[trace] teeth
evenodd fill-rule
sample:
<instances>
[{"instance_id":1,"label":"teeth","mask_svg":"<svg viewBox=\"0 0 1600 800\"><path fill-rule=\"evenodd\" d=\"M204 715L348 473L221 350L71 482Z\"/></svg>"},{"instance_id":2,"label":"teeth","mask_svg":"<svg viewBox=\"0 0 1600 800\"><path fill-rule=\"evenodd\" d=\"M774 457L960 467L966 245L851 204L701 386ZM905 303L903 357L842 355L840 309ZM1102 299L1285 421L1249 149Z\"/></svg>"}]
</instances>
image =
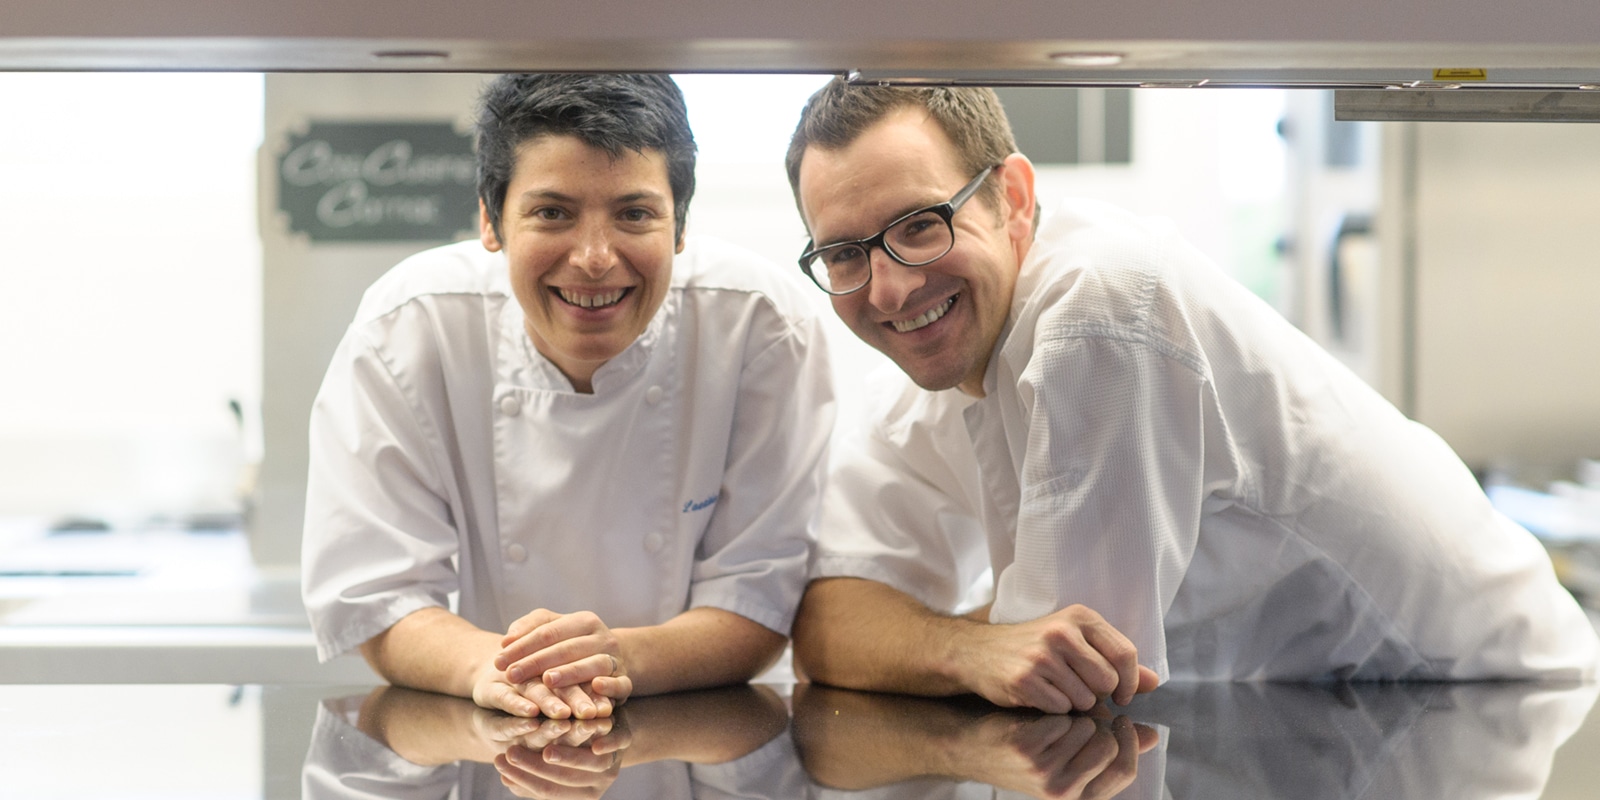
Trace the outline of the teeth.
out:
<instances>
[{"instance_id":1,"label":"teeth","mask_svg":"<svg viewBox=\"0 0 1600 800\"><path fill-rule=\"evenodd\" d=\"M906 321L895 321L891 323L898 332L907 333L924 327L941 318L952 306L957 296L952 296L944 302L913 319Z\"/></svg>"},{"instance_id":2,"label":"teeth","mask_svg":"<svg viewBox=\"0 0 1600 800\"><path fill-rule=\"evenodd\" d=\"M610 292L599 294L577 294L566 289L558 288L559 296L567 303L584 308L600 308L612 305L620 301L627 289L618 289Z\"/></svg>"}]
</instances>

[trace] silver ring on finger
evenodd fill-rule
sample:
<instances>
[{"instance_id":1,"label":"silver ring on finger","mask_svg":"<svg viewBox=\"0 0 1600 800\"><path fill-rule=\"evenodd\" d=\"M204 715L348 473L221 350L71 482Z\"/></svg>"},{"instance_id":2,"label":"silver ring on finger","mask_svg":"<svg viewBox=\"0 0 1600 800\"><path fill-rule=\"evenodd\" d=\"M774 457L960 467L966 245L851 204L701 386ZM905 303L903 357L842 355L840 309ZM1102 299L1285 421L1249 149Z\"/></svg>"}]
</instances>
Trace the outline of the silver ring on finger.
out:
<instances>
[{"instance_id":1,"label":"silver ring on finger","mask_svg":"<svg viewBox=\"0 0 1600 800\"><path fill-rule=\"evenodd\" d=\"M614 655L608 654L607 655L610 660L611 666L609 676L615 676L620 666L617 659Z\"/></svg>"}]
</instances>

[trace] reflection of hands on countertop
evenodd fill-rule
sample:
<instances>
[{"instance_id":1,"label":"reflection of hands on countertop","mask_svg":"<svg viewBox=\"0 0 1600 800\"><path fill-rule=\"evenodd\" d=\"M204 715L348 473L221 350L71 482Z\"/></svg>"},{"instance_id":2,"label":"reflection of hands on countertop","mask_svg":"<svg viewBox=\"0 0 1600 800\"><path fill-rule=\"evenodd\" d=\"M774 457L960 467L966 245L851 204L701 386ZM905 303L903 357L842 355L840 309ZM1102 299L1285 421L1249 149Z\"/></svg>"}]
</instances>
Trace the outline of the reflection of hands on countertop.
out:
<instances>
[{"instance_id":1,"label":"reflection of hands on countertop","mask_svg":"<svg viewBox=\"0 0 1600 800\"><path fill-rule=\"evenodd\" d=\"M586 720L517 717L481 707L463 698L388 686L377 688L361 703L358 725L363 732L413 764L434 765L457 761L496 762L513 749L589 763L578 751L602 757L619 767L665 759L696 763L723 763L750 753L780 733L787 724L787 712L781 699L767 686L741 685L724 688L637 698L610 718ZM526 762L526 754L512 760Z\"/></svg>"},{"instance_id":2,"label":"reflection of hands on countertop","mask_svg":"<svg viewBox=\"0 0 1600 800\"><path fill-rule=\"evenodd\" d=\"M648 798L691 797L695 786L733 787L723 794L787 797L790 792L769 793L763 787L792 784L800 774L786 731L789 719L786 702L767 686L740 686L635 698L611 717L587 720L518 717L478 706L469 699L387 686L364 695L323 700L302 774L302 796L323 800L380 797L434 800L448 796L477 797Z\"/></svg>"},{"instance_id":3,"label":"reflection of hands on countertop","mask_svg":"<svg viewBox=\"0 0 1600 800\"><path fill-rule=\"evenodd\" d=\"M817 783L834 788L860 790L927 776L983 783L1044 798L1110 798L1128 787L1138 773L1138 757L1159 743L1157 730L1098 708L1092 715L1050 715L1034 711L1006 709L972 698L946 700L854 692L812 684L797 686L794 702L795 739L805 769Z\"/></svg>"}]
</instances>

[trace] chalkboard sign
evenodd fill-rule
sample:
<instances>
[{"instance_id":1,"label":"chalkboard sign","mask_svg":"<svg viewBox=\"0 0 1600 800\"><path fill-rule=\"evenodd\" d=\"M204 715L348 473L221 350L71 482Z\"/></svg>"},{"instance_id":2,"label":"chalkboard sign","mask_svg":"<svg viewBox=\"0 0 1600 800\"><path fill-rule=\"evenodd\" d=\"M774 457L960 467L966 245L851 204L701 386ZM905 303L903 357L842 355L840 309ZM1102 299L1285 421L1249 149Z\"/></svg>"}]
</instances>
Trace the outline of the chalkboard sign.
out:
<instances>
[{"instance_id":1,"label":"chalkboard sign","mask_svg":"<svg viewBox=\"0 0 1600 800\"><path fill-rule=\"evenodd\" d=\"M454 240L461 231L474 231L477 208L475 166L471 136L457 133L451 123L347 122L313 122L305 134L292 136L277 165L279 208L288 215L291 231L307 233L313 242L441 241Z\"/></svg>"}]
</instances>

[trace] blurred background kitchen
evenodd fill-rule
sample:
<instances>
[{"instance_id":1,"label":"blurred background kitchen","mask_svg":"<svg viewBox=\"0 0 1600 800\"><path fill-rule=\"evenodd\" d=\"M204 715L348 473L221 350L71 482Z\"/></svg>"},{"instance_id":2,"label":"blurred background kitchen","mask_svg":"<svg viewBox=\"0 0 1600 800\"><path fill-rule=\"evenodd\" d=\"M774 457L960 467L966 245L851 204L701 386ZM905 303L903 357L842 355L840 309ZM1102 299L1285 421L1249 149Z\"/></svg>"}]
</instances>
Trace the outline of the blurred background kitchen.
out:
<instances>
[{"instance_id":1,"label":"blurred background kitchen","mask_svg":"<svg viewBox=\"0 0 1600 800\"><path fill-rule=\"evenodd\" d=\"M193 648L230 640L252 645L252 666L282 680L367 676L357 658L317 668L298 602L297 570L309 405L332 349L366 284L405 255L453 238L475 237L469 116L480 76L367 74L0 73L0 376L0 645L27 646L8 655L12 680L55 668L45 645L88 646L135 635ZM1332 93L1308 89L1002 89L1022 149L1039 165L1043 207L1064 196L1092 196L1172 220L1193 243L1332 351L1411 416L1436 429L1480 476L1497 503L1550 544L1566 581L1586 602L1600 601L1600 462L1600 396L1600 227L1593 220L1600 184L1600 128L1576 124L1334 122ZM698 186L688 230L732 240L761 252L799 282L793 259L806 242L780 162L800 105L825 75L680 75L701 149ZM835 325L841 403L880 357ZM171 678L171 660L150 660L146 675Z\"/></svg>"}]
</instances>

